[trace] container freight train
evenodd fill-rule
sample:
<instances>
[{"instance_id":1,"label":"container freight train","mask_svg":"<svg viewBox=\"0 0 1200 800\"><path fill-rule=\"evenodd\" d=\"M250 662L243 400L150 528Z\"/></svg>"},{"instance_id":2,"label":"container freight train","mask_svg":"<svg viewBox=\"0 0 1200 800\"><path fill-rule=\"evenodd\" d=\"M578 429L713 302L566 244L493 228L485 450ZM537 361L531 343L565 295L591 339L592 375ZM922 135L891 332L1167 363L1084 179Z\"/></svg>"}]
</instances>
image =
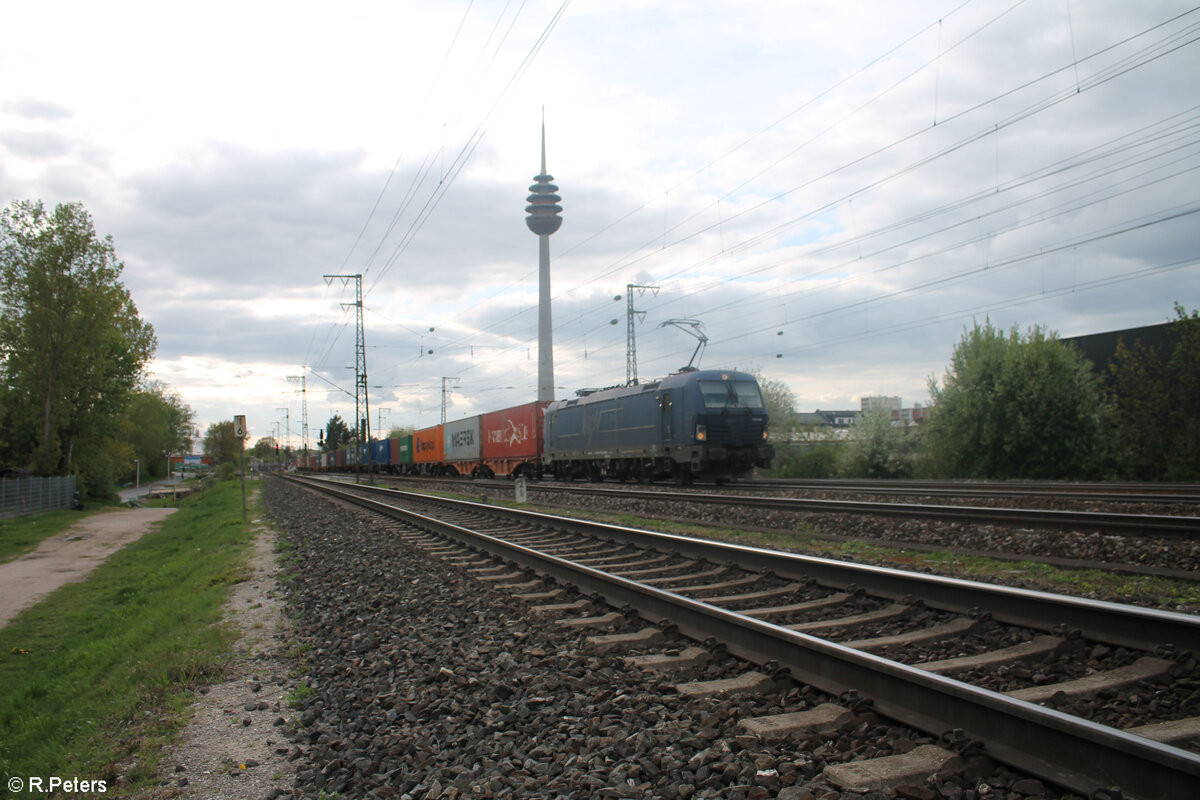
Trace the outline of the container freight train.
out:
<instances>
[{"instance_id":1,"label":"container freight train","mask_svg":"<svg viewBox=\"0 0 1200 800\"><path fill-rule=\"evenodd\" d=\"M672 480L683 483L696 479L721 481L748 474L754 467L768 467L775 451L767 442L767 414L761 391L753 375L734 371L704 370L681 372L653 382L586 393L572 399L547 403L531 403L416 431L411 435L311 457L305 467L320 471L364 470L414 475L491 477L498 476L569 479Z\"/></svg>"},{"instance_id":2,"label":"container freight train","mask_svg":"<svg viewBox=\"0 0 1200 800\"><path fill-rule=\"evenodd\" d=\"M302 466L314 471L328 472L363 471L405 475L493 477L497 475L535 477L541 473L542 428L546 403L531 403L414 431L412 434L311 456Z\"/></svg>"}]
</instances>

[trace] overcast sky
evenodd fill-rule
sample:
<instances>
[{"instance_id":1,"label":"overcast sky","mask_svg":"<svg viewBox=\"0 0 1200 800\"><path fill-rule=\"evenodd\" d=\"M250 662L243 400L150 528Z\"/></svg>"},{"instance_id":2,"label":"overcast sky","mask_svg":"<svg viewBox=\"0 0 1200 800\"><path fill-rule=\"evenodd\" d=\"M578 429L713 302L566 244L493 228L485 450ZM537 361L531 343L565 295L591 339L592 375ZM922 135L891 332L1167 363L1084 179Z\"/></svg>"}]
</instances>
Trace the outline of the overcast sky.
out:
<instances>
[{"instance_id":1,"label":"overcast sky","mask_svg":"<svg viewBox=\"0 0 1200 800\"><path fill-rule=\"evenodd\" d=\"M699 319L708 340L701 367L754 369L791 387L799 410L857 408L863 395L900 395L906 405L928 401L928 378L941 375L965 327L987 318L1000 327L1043 325L1065 337L1157 323L1173 317L1173 302L1200 306L1200 13L1191 2L1094 0L767 1L549 0L144 3L6 2L0 32L0 201L82 202L125 264L124 281L159 340L152 371L196 411L198 428L245 413L255 437L287 426L299 446L304 375L311 441L333 413L354 416L354 287L323 274L362 274L371 428L437 423L445 378L450 419L533 400L537 381L537 239L524 225L526 198L539 167L541 114L545 107L548 166L563 199L563 228L551 238L557 395L626 381L627 284L660 287L635 294L638 375L658 378L687 364L697 340L667 319Z\"/></svg>"}]
</instances>

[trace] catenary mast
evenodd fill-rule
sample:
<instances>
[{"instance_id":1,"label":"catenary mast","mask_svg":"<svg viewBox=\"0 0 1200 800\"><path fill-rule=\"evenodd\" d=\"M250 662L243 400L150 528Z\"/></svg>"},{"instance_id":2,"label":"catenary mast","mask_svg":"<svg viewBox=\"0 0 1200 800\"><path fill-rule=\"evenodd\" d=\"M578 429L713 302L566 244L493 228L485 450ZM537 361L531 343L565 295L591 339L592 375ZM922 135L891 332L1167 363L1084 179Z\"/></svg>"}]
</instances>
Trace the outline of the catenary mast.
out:
<instances>
[{"instance_id":1,"label":"catenary mast","mask_svg":"<svg viewBox=\"0 0 1200 800\"><path fill-rule=\"evenodd\" d=\"M537 398L539 402L550 402L554 399L553 348L550 283L549 237L561 227L561 198L557 193L558 187L552 183L553 177L546 171L545 127L543 119L541 147L541 173L533 178L535 182L530 188L531 193L527 199L527 226L539 239L538 389Z\"/></svg>"}]
</instances>

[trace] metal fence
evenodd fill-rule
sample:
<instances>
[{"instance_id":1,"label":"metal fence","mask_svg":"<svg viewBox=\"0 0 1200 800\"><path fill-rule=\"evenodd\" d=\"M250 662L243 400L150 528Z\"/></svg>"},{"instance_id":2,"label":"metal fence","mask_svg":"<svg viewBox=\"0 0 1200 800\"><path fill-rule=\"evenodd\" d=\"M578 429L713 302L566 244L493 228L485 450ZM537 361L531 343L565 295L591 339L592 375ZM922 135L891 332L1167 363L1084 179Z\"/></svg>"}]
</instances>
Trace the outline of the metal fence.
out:
<instances>
[{"instance_id":1,"label":"metal fence","mask_svg":"<svg viewBox=\"0 0 1200 800\"><path fill-rule=\"evenodd\" d=\"M39 513L71 506L76 488L76 475L58 477L29 477L0 480L0 518L7 518Z\"/></svg>"}]
</instances>

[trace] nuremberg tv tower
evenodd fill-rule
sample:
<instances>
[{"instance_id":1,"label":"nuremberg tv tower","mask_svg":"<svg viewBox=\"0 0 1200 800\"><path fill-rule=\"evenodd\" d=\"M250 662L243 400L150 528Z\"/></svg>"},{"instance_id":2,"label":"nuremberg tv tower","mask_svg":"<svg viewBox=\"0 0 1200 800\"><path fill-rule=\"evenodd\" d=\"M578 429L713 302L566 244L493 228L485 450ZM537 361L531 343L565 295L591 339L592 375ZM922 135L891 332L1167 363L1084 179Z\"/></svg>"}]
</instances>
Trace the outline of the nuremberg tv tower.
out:
<instances>
[{"instance_id":1,"label":"nuremberg tv tower","mask_svg":"<svg viewBox=\"0 0 1200 800\"><path fill-rule=\"evenodd\" d=\"M539 239L539 256L538 389L537 402L550 402L554 400L553 345L551 313L549 236L560 228L562 207L558 204L562 199L557 193L558 187L552 183L553 176L547 174L545 148L545 127L543 118L541 150L541 174L534 176L535 184L530 186L531 193L528 199L526 225Z\"/></svg>"}]
</instances>

